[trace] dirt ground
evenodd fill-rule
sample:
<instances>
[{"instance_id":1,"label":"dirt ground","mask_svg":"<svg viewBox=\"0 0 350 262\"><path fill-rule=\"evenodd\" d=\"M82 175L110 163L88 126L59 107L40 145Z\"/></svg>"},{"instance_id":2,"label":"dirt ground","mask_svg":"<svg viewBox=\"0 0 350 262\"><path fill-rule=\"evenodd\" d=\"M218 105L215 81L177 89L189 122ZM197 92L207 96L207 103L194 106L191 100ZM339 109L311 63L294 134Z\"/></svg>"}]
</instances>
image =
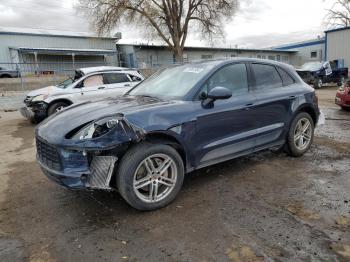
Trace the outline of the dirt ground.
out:
<instances>
[{"instance_id":1,"label":"dirt ground","mask_svg":"<svg viewBox=\"0 0 350 262\"><path fill-rule=\"evenodd\" d=\"M34 136L34 126L22 119L18 112L0 113L0 143L2 151L0 159L0 261L212 261L350 261L350 112L340 111L333 103L336 88L329 87L318 91L322 110L326 115L326 125L317 128L314 144L309 152L301 158L291 158L284 154L267 151L233 160L194 172L186 177L183 189L175 202L163 209L152 212L138 212L127 205L116 192L74 192L61 188L47 179L40 171L35 161Z\"/></svg>"}]
</instances>

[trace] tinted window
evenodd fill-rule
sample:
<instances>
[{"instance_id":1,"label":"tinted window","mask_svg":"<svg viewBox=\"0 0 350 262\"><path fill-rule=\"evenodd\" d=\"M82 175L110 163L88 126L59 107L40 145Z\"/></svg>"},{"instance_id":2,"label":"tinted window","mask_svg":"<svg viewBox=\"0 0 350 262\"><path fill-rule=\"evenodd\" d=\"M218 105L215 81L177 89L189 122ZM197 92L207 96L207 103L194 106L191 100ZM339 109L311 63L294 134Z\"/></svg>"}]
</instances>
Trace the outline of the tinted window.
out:
<instances>
[{"instance_id":1,"label":"tinted window","mask_svg":"<svg viewBox=\"0 0 350 262\"><path fill-rule=\"evenodd\" d=\"M284 70L278 67L277 68L277 69L282 79L284 85L290 85L295 83L294 79Z\"/></svg>"},{"instance_id":2,"label":"tinted window","mask_svg":"<svg viewBox=\"0 0 350 262\"><path fill-rule=\"evenodd\" d=\"M282 80L274 66L262 64L252 64L252 68L255 76L256 83L256 87L257 89L261 89L274 88L283 86L282 81Z\"/></svg>"},{"instance_id":3,"label":"tinted window","mask_svg":"<svg viewBox=\"0 0 350 262\"><path fill-rule=\"evenodd\" d=\"M105 76L105 80L106 84L114 84L119 83L130 82L130 81L126 74L118 73L108 73L103 76Z\"/></svg>"},{"instance_id":4,"label":"tinted window","mask_svg":"<svg viewBox=\"0 0 350 262\"><path fill-rule=\"evenodd\" d=\"M231 90L234 95L237 94L244 93L248 92L248 85L247 72L245 64L235 64L226 66L221 69L214 74L208 81L206 85L207 92L213 88L218 86L225 87Z\"/></svg>"}]
</instances>

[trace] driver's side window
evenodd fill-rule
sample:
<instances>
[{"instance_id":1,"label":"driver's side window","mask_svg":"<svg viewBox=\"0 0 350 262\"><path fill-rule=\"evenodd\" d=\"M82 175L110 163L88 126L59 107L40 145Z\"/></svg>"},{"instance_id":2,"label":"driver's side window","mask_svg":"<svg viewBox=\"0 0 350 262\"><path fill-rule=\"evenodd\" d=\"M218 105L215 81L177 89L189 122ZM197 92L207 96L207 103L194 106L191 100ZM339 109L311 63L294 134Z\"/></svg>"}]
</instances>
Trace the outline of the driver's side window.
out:
<instances>
[{"instance_id":1,"label":"driver's side window","mask_svg":"<svg viewBox=\"0 0 350 262\"><path fill-rule=\"evenodd\" d=\"M243 94L248 92L248 81L246 65L242 63L238 63L236 64L232 64L224 67L220 69L211 76L207 81L203 87L200 93L200 98L204 98L212 88L217 87L217 86L224 87L232 91L233 96Z\"/></svg>"},{"instance_id":2,"label":"driver's side window","mask_svg":"<svg viewBox=\"0 0 350 262\"><path fill-rule=\"evenodd\" d=\"M85 78L80 85L81 88L86 88L99 86L104 84L103 78L102 74L96 74L98 75L93 75Z\"/></svg>"}]
</instances>

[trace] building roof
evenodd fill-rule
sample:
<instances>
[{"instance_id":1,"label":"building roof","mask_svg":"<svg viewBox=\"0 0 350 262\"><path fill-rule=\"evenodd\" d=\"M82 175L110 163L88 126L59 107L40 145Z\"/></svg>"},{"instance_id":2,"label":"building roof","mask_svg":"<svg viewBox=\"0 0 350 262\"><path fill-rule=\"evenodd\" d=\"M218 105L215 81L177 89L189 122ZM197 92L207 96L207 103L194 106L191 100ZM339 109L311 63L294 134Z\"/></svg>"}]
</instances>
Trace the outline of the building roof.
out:
<instances>
[{"instance_id":1,"label":"building roof","mask_svg":"<svg viewBox=\"0 0 350 262\"><path fill-rule=\"evenodd\" d=\"M319 38L313 39L297 42L286 44L281 45L273 47L273 49L280 50L287 50L299 48L304 47L317 45L324 44L325 42L325 38L323 37L324 38Z\"/></svg>"},{"instance_id":2,"label":"building roof","mask_svg":"<svg viewBox=\"0 0 350 262\"><path fill-rule=\"evenodd\" d=\"M40 54L73 54L71 53L78 54L101 54L99 55L108 54L114 54L118 51L114 50L106 49L80 49L60 48L42 48L22 47L9 47L12 49L18 50L22 53L31 53L36 52Z\"/></svg>"},{"instance_id":3,"label":"building roof","mask_svg":"<svg viewBox=\"0 0 350 262\"><path fill-rule=\"evenodd\" d=\"M350 29L350 26L347 26L343 27L337 28L326 30L325 33L328 33L333 32L346 30Z\"/></svg>"},{"instance_id":4,"label":"building roof","mask_svg":"<svg viewBox=\"0 0 350 262\"><path fill-rule=\"evenodd\" d=\"M226 51L230 52L239 51L244 51L263 52L261 53L268 52L281 52L290 53L294 53L297 51L290 50L286 50L266 49L262 49L242 48L237 48L217 47L203 47L185 46L184 49L186 51ZM118 44L118 46L131 46L142 49L167 49L170 47L163 45L157 45L137 44Z\"/></svg>"},{"instance_id":5,"label":"building roof","mask_svg":"<svg viewBox=\"0 0 350 262\"><path fill-rule=\"evenodd\" d=\"M102 36L102 37L90 32L83 32L65 31L61 30L41 29L26 28L8 27L0 27L0 36L1 34L12 35L29 35L46 36L61 37L82 38L92 38L111 39L115 39L114 37Z\"/></svg>"}]
</instances>

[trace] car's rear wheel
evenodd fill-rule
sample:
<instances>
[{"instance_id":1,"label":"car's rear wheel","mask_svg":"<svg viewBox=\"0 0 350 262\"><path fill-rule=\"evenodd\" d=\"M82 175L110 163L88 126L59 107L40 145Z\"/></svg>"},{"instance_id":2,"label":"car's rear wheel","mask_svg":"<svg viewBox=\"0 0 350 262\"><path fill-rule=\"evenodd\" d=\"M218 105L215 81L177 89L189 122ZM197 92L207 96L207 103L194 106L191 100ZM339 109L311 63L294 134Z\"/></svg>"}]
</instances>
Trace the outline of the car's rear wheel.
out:
<instances>
[{"instance_id":1,"label":"car's rear wheel","mask_svg":"<svg viewBox=\"0 0 350 262\"><path fill-rule=\"evenodd\" d=\"M64 108L68 106L69 106L69 104L65 102L58 102L56 103L52 103L54 104L50 105L47 112L48 116L52 116L51 115L60 111Z\"/></svg>"},{"instance_id":2,"label":"car's rear wheel","mask_svg":"<svg viewBox=\"0 0 350 262\"><path fill-rule=\"evenodd\" d=\"M323 82L321 78L316 78L314 82L314 87L315 89L319 89L322 88L323 84Z\"/></svg>"},{"instance_id":3,"label":"car's rear wheel","mask_svg":"<svg viewBox=\"0 0 350 262\"><path fill-rule=\"evenodd\" d=\"M119 165L117 177L117 187L122 197L133 207L139 210L154 210L165 206L173 200L181 189L184 177L184 167L182 159L175 149L167 145L161 144L141 143L130 149L123 157Z\"/></svg>"},{"instance_id":4,"label":"car's rear wheel","mask_svg":"<svg viewBox=\"0 0 350 262\"><path fill-rule=\"evenodd\" d=\"M345 111L350 111L350 107L341 106L341 109Z\"/></svg>"},{"instance_id":5,"label":"car's rear wheel","mask_svg":"<svg viewBox=\"0 0 350 262\"><path fill-rule=\"evenodd\" d=\"M314 123L312 117L308 113L302 112L297 115L292 122L290 128L288 135L288 140L287 142L288 150L287 150L290 155L296 157L302 156L304 153L308 151L313 141L314 133Z\"/></svg>"}]
</instances>

